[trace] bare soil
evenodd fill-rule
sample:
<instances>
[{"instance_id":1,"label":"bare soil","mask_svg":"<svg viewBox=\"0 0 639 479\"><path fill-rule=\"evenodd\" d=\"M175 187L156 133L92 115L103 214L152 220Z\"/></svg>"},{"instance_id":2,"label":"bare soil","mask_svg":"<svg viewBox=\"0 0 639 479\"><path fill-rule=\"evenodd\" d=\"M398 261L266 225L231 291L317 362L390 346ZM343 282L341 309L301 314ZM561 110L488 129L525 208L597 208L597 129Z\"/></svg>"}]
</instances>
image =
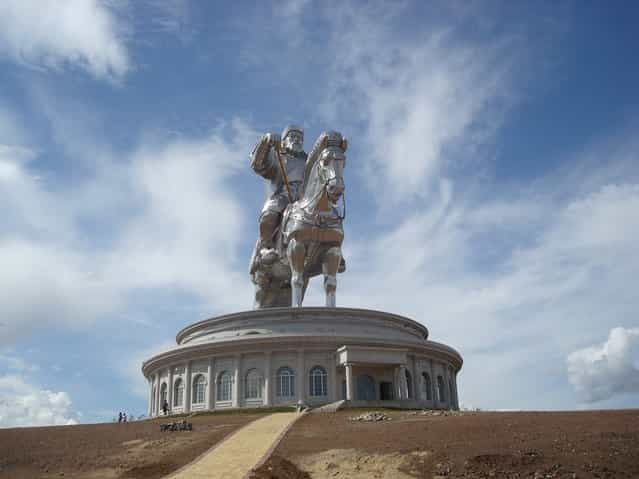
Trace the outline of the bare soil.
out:
<instances>
[{"instance_id":1,"label":"bare soil","mask_svg":"<svg viewBox=\"0 0 639 479\"><path fill-rule=\"evenodd\" d=\"M639 410L572 412L472 412L434 415L417 411L383 411L392 419L378 422L349 421L365 411L346 410L335 413L309 414L297 421L276 449L274 455L252 475L253 479L396 478L530 478L537 479L566 478L639 478ZM202 415L191 418L193 432L160 432L159 424L168 420L159 419L124 424L106 424L0 430L0 478L146 479L163 477L195 459L233 431L261 415L256 413Z\"/></svg>"},{"instance_id":2,"label":"bare soil","mask_svg":"<svg viewBox=\"0 0 639 479\"><path fill-rule=\"evenodd\" d=\"M345 410L330 414L310 414L298 421L277 448L273 456L252 476L256 479L391 478L530 478L539 479L562 478L639 478L639 410L572 412L469 412L440 415L410 411L384 411L392 420L373 422L357 422L348 420L364 411Z\"/></svg>"},{"instance_id":3,"label":"bare soil","mask_svg":"<svg viewBox=\"0 0 639 479\"><path fill-rule=\"evenodd\" d=\"M115 423L69 426L0 429L0 478L25 479L75 478L80 479L142 479L161 478L187 464L208 450L226 436L240 427L261 416L260 414L237 413L233 414L216 414L196 416L186 419L193 424L193 431L160 432L160 424L183 418L163 418L119 424Z\"/></svg>"}]
</instances>

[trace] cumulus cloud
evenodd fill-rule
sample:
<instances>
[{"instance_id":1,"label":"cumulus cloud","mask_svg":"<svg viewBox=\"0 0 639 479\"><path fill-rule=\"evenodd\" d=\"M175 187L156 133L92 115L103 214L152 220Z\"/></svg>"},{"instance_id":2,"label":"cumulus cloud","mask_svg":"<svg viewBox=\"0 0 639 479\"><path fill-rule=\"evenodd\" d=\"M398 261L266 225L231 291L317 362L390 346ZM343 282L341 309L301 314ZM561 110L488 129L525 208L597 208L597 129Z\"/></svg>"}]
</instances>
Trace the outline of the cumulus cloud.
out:
<instances>
[{"instance_id":1,"label":"cumulus cloud","mask_svg":"<svg viewBox=\"0 0 639 479\"><path fill-rule=\"evenodd\" d=\"M38 173L30 162L18 156L15 150L0 152L0 196L6 212L0 227L0 261L4 266L0 272L0 314L2 318L0 343L6 345L38 328L59 325L81 328L124 309L130 294L136 290L179 292L195 296L204 303L222 309L237 305L243 295L249 304L250 288L243 268L237 268L240 238L244 228L244 212L230 179L246 166L245 157L255 134L247 124L237 120L227 125L222 125L209 135L199 138L147 139L123 158L114 159L107 149L87 156L105 158L84 181L77 182L74 189L60 189L38 179ZM108 232L96 245L85 229L99 217L99 227Z\"/></svg>"},{"instance_id":2,"label":"cumulus cloud","mask_svg":"<svg viewBox=\"0 0 639 479\"><path fill-rule=\"evenodd\" d=\"M251 139L257 135L245 124L237 120L231 127L231 138L227 140L216 134L207 139L194 141L178 140L162 147L144 146L133 154L129 171L131 184L139 206L139 213L126 225L112 253L106 256L105 274L123 279L128 286L144 288L170 286L196 293L217 303L219 307L236 303L237 295L232 293L230 285L245 284L245 272L234 270L239 253L237 248L244 225L244 214L230 178L246 167L245 159Z\"/></svg>"},{"instance_id":3,"label":"cumulus cloud","mask_svg":"<svg viewBox=\"0 0 639 479\"><path fill-rule=\"evenodd\" d=\"M28 0L7 0L0 3L0 53L17 61L45 68L61 68L65 66L75 66L85 69L97 78L108 79L119 79L131 68L128 51L123 41L116 16L110 7L104 2L96 0L70 0L65 2Z\"/></svg>"},{"instance_id":4,"label":"cumulus cloud","mask_svg":"<svg viewBox=\"0 0 639 479\"><path fill-rule=\"evenodd\" d=\"M77 415L72 409L72 402L68 393L61 391L57 392L40 388L27 382L22 377L15 375L0 376L0 427L40 426L51 425L69 425L77 423Z\"/></svg>"},{"instance_id":5,"label":"cumulus cloud","mask_svg":"<svg viewBox=\"0 0 639 479\"><path fill-rule=\"evenodd\" d=\"M567 358L567 367L570 380L580 398L586 402L594 402L608 399L618 394L639 392L639 369L637 365L639 361L639 328L632 328L616 327L611 330L607 339L604 343L577 350L569 354Z\"/></svg>"}]
</instances>

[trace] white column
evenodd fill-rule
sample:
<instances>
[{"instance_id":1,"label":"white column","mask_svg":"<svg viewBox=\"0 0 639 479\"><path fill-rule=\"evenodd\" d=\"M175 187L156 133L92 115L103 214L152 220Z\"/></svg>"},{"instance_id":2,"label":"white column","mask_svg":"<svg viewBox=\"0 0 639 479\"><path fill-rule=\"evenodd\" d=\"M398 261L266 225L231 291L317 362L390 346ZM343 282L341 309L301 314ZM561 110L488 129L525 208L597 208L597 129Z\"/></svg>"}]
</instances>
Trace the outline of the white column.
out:
<instances>
[{"instance_id":1,"label":"white column","mask_svg":"<svg viewBox=\"0 0 639 479\"><path fill-rule=\"evenodd\" d=\"M338 377L337 373L338 369L338 359L336 353L333 362L333 367L329 369L328 373L329 375L329 394L330 402L334 402L338 400Z\"/></svg>"},{"instance_id":2,"label":"white column","mask_svg":"<svg viewBox=\"0 0 639 479\"><path fill-rule=\"evenodd\" d=\"M147 381L148 383L149 388L148 401L148 408L147 415L149 418L152 414L152 409L153 403L152 405L153 399L153 384L154 380L152 375Z\"/></svg>"},{"instance_id":3,"label":"white column","mask_svg":"<svg viewBox=\"0 0 639 479\"><path fill-rule=\"evenodd\" d=\"M167 399L169 407L169 410L172 410L173 406L173 374L174 370L173 366L169 366L168 371L167 395Z\"/></svg>"},{"instance_id":4,"label":"white column","mask_svg":"<svg viewBox=\"0 0 639 479\"><path fill-rule=\"evenodd\" d=\"M415 357L413 355L409 360L410 370L412 378L412 398L413 400L417 400L419 396L418 395L418 379L416 373Z\"/></svg>"},{"instance_id":5,"label":"white column","mask_svg":"<svg viewBox=\"0 0 639 479\"><path fill-rule=\"evenodd\" d=\"M352 364L346 362L345 366L346 376L346 401L352 401L353 399L354 388L353 381L353 377Z\"/></svg>"},{"instance_id":6,"label":"white column","mask_svg":"<svg viewBox=\"0 0 639 479\"><path fill-rule=\"evenodd\" d=\"M417 366L417 361L415 361L415 366L414 370L415 372L413 380L413 388L414 398L416 401L420 401L424 400L423 395L423 378L418 371Z\"/></svg>"},{"instance_id":7,"label":"white column","mask_svg":"<svg viewBox=\"0 0 639 479\"><path fill-rule=\"evenodd\" d=\"M431 386L431 392L433 404L433 408L436 409L438 408L438 397L437 378L436 378L432 359L429 359L430 366Z\"/></svg>"},{"instance_id":8,"label":"white column","mask_svg":"<svg viewBox=\"0 0 639 479\"><path fill-rule=\"evenodd\" d=\"M402 397L402 393L401 382L399 372L399 366L398 366L394 368L393 373L394 397L395 395L394 399L401 399Z\"/></svg>"},{"instance_id":9,"label":"white column","mask_svg":"<svg viewBox=\"0 0 639 479\"><path fill-rule=\"evenodd\" d=\"M240 396L241 390L240 386L241 362L241 355L237 354L235 358L235 369L234 376L233 391L232 406L236 408L240 406L241 402L240 401Z\"/></svg>"},{"instance_id":10,"label":"white column","mask_svg":"<svg viewBox=\"0 0 639 479\"><path fill-rule=\"evenodd\" d=\"M191 364L188 360L185 366L185 387L184 408L184 412L190 412L191 408Z\"/></svg>"},{"instance_id":11,"label":"white column","mask_svg":"<svg viewBox=\"0 0 639 479\"><path fill-rule=\"evenodd\" d=\"M444 393L444 397L446 405L446 409L450 409L450 395L448 383L448 368L446 364L445 363L441 363L441 364L443 371L443 375L444 389L443 387Z\"/></svg>"},{"instance_id":12,"label":"white column","mask_svg":"<svg viewBox=\"0 0 639 479\"><path fill-rule=\"evenodd\" d=\"M458 408L456 389L456 384L455 373L453 370L452 366L449 366L448 372L449 376L449 387L451 396L450 403L451 409L457 410Z\"/></svg>"},{"instance_id":13,"label":"white column","mask_svg":"<svg viewBox=\"0 0 639 479\"><path fill-rule=\"evenodd\" d=\"M448 367L446 363L442 363L443 370L444 392L444 396L446 400L447 409L450 409L451 400L450 395L450 389L448 383Z\"/></svg>"},{"instance_id":14,"label":"white column","mask_svg":"<svg viewBox=\"0 0 639 479\"><path fill-rule=\"evenodd\" d=\"M208 382L207 385L207 409L211 410L215 410L215 382L214 378L215 370L215 361L212 357L209 361L207 369Z\"/></svg>"},{"instance_id":15,"label":"white column","mask_svg":"<svg viewBox=\"0 0 639 479\"><path fill-rule=\"evenodd\" d=\"M160 389L161 377L161 373L158 369L158 371L156 374L157 379L156 390L156 402L155 400L156 406L156 415L159 416L161 409L161 405L159 404L160 400Z\"/></svg>"},{"instance_id":16,"label":"white column","mask_svg":"<svg viewBox=\"0 0 639 479\"><path fill-rule=\"evenodd\" d=\"M459 410L459 400L458 396L457 377L457 372L455 372L453 378L453 382L455 394L455 404L456 410Z\"/></svg>"},{"instance_id":17,"label":"white column","mask_svg":"<svg viewBox=\"0 0 639 479\"><path fill-rule=\"evenodd\" d=\"M264 370L264 386L263 395L264 393L263 405L267 407L271 405L271 362L272 356L270 351L265 353Z\"/></svg>"},{"instance_id":18,"label":"white column","mask_svg":"<svg viewBox=\"0 0 639 479\"><path fill-rule=\"evenodd\" d=\"M399 382L401 386L402 394L402 399L408 399L408 386L406 378L406 366L404 365L400 365L399 370Z\"/></svg>"},{"instance_id":19,"label":"white column","mask_svg":"<svg viewBox=\"0 0 639 479\"><path fill-rule=\"evenodd\" d=\"M305 402L306 394L307 380L305 372L304 363L304 350L298 350L297 367L297 400L303 403Z\"/></svg>"}]
</instances>

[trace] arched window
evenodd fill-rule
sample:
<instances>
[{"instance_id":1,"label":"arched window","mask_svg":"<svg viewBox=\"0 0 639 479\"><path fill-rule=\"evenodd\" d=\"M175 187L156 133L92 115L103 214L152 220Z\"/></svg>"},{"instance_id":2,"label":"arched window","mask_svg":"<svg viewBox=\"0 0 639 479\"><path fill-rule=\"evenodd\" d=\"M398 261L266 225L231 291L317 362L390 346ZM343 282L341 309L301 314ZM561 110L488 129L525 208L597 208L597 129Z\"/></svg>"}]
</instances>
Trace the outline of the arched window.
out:
<instances>
[{"instance_id":1,"label":"arched window","mask_svg":"<svg viewBox=\"0 0 639 479\"><path fill-rule=\"evenodd\" d=\"M164 404L167 399L167 392L168 388L166 383L162 383L160 389L160 400L159 409L162 409Z\"/></svg>"},{"instance_id":2,"label":"arched window","mask_svg":"<svg viewBox=\"0 0 639 479\"><path fill-rule=\"evenodd\" d=\"M222 371L218 377L217 388L217 401L232 401L233 375L228 371Z\"/></svg>"},{"instance_id":3,"label":"arched window","mask_svg":"<svg viewBox=\"0 0 639 479\"><path fill-rule=\"evenodd\" d=\"M309 374L309 390L310 396L327 396L327 372L323 367L319 366L314 366L311 370Z\"/></svg>"},{"instance_id":4,"label":"arched window","mask_svg":"<svg viewBox=\"0 0 639 479\"><path fill-rule=\"evenodd\" d=\"M205 402L206 379L203 375L199 374L193 379L192 394L192 402L195 404L201 404Z\"/></svg>"},{"instance_id":5,"label":"arched window","mask_svg":"<svg viewBox=\"0 0 639 479\"><path fill-rule=\"evenodd\" d=\"M423 394L427 401L428 400L432 400L432 382L430 376L427 372L423 372L422 374L423 380L422 389L423 387Z\"/></svg>"},{"instance_id":6,"label":"arched window","mask_svg":"<svg viewBox=\"0 0 639 479\"><path fill-rule=\"evenodd\" d=\"M174 382L174 388L173 407L179 407L183 405L184 383L180 377Z\"/></svg>"},{"instance_id":7,"label":"arched window","mask_svg":"<svg viewBox=\"0 0 639 479\"><path fill-rule=\"evenodd\" d=\"M258 399L262 398L262 377L257 369L250 369L247 373L245 379L245 399Z\"/></svg>"},{"instance_id":8,"label":"arched window","mask_svg":"<svg viewBox=\"0 0 639 479\"><path fill-rule=\"evenodd\" d=\"M278 369L276 377L276 395L279 397L293 397L295 394L295 375L292 369L288 367L282 367Z\"/></svg>"},{"instance_id":9,"label":"arched window","mask_svg":"<svg viewBox=\"0 0 639 479\"><path fill-rule=\"evenodd\" d=\"M437 376L438 397L438 401L443 402L447 401L446 400L445 391L445 387L443 377L440 375Z\"/></svg>"}]
</instances>

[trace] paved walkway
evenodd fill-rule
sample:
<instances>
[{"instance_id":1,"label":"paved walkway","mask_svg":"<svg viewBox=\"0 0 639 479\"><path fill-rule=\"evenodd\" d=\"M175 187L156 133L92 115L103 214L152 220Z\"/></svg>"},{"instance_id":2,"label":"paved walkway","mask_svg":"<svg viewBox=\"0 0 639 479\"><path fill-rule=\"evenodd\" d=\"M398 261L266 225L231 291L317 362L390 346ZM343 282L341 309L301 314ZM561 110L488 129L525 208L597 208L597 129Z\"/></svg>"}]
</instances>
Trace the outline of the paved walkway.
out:
<instances>
[{"instance_id":1,"label":"paved walkway","mask_svg":"<svg viewBox=\"0 0 639 479\"><path fill-rule=\"evenodd\" d=\"M243 479L251 468L259 462L269 450L275 441L299 415L299 413L274 413L246 425L218 444L214 449L207 453L198 460L188 465L174 474L169 476L170 479Z\"/></svg>"}]
</instances>

